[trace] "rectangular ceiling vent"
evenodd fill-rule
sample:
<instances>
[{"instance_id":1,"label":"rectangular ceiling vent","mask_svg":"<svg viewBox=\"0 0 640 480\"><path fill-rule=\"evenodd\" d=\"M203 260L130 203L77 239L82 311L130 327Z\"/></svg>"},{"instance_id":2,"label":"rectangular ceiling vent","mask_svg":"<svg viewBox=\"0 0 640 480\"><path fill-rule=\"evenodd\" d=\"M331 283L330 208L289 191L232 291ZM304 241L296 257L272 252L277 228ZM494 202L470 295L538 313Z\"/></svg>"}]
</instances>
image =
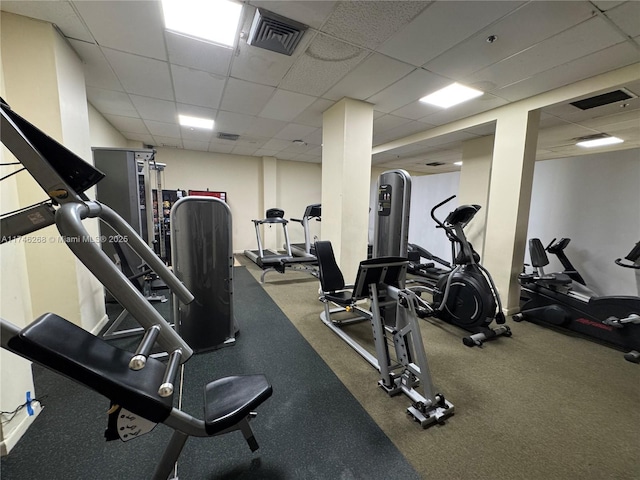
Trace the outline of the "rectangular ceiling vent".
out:
<instances>
[{"instance_id":1,"label":"rectangular ceiling vent","mask_svg":"<svg viewBox=\"0 0 640 480\"><path fill-rule=\"evenodd\" d=\"M427 166L435 167L445 165L445 163L441 162L432 162L424 164Z\"/></svg>"},{"instance_id":2,"label":"rectangular ceiling vent","mask_svg":"<svg viewBox=\"0 0 640 480\"><path fill-rule=\"evenodd\" d=\"M233 134L220 132L217 134L217 138L225 140L237 141L239 137L239 135L237 134Z\"/></svg>"},{"instance_id":3,"label":"rectangular ceiling vent","mask_svg":"<svg viewBox=\"0 0 640 480\"><path fill-rule=\"evenodd\" d=\"M614 91L581 100L574 102L570 102L570 104L582 110L586 110L630 99L636 97L630 92L623 89L619 89Z\"/></svg>"},{"instance_id":4,"label":"rectangular ceiling vent","mask_svg":"<svg viewBox=\"0 0 640 480\"><path fill-rule=\"evenodd\" d=\"M248 44L254 46L290 56L298 45L304 33L308 27L305 25L263 9L257 8L247 41Z\"/></svg>"}]
</instances>

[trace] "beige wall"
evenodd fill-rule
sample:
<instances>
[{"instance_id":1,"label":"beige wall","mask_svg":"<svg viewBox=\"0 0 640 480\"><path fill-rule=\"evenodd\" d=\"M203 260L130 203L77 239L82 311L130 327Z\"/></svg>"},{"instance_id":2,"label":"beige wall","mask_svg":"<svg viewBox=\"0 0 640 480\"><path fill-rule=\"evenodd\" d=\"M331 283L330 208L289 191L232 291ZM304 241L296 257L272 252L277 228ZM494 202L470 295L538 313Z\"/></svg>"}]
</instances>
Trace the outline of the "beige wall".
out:
<instances>
[{"instance_id":1,"label":"beige wall","mask_svg":"<svg viewBox=\"0 0 640 480\"><path fill-rule=\"evenodd\" d=\"M235 252L242 252L246 249L257 249L257 243L254 226L251 220L264 218L266 208L272 208L276 205L263 205L262 158L256 157L172 149L158 148L156 158L158 162L166 164L165 175L165 187L170 189L223 191L227 193L228 203L231 209L233 224L233 248ZM287 218L300 218L307 204L320 203L321 165L277 160L276 165L276 194L277 207L283 209ZM300 242L304 240L301 227L294 224L289 227L292 242ZM279 231L278 242L282 243L283 239Z\"/></svg>"},{"instance_id":2,"label":"beige wall","mask_svg":"<svg viewBox=\"0 0 640 480\"><path fill-rule=\"evenodd\" d=\"M0 245L0 317L20 327L26 326L32 319L32 314L25 248L25 244L17 240ZM0 410L11 411L25 401L26 392L35 393L31 372L31 363L2 349L0 355ZM17 414L13 421L3 425L0 429L0 452L3 456L13 447L34 419L35 415L30 417L25 409ZM0 189L0 212L8 212L19 208L17 185L17 177L13 176L4 180ZM0 163L11 163L17 160L2 144L0 148ZM6 98L4 75L4 69L0 69L0 96ZM20 166L0 167L3 177ZM35 414L41 411L36 403ZM2 63L2 57L0 48L0 66Z\"/></svg>"},{"instance_id":3,"label":"beige wall","mask_svg":"<svg viewBox=\"0 0 640 480\"><path fill-rule=\"evenodd\" d=\"M125 148L129 147L130 142L124 137L88 102L88 123L90 135L91 147L102 147Z\"/></svg>"},{"instance_id":4,"label":"beige wall","mask_svg":"<svg viewBox=\"0 0 640 480\"><path fill-rule=\"evenodd\" d=\"M1 53L3 84L3 97L14 110L85 160L91 162L88 114L84 79L81 61L50 24L3 12L1 19ZM21 327L45 312L54 312L89 330L96 331L106 322L103 288L62 242L58 242L59 236L56 227L49 227L0 247L0 275L2 279L2 300L0 312L4 318ZM2 410L10 411L25 402L26 390L35 396L30 369L27 363L3 351L1 359L2 391L0 398ZM2 183L2 213L47 199L47 195L26 172ZM25 417L25 409L10 422L2 425L3 449L8 450L15 444L32 418ZM90 234L97 234L97 220L84 223ZM13 158L6 151L2 159Z\"/></svg>"}]
</instances>

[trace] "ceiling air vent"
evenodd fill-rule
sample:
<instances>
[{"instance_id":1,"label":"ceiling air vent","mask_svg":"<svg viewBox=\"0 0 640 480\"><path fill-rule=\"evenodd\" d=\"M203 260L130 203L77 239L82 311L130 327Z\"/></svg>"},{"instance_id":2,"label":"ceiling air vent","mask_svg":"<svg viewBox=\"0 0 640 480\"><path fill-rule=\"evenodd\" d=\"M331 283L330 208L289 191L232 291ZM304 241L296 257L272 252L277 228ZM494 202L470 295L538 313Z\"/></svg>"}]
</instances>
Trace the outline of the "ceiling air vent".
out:
<instances>
[{"instance_id":1,"label":"ceiling air vent","mask_svg":"<svg viewBox=\"0 0 640 480\"><path fill-rule=\"evenodd\" d=\"M237 134L233 134L220 132L220 133L217 134L217 138L225 140L237 141L239 137L239 135Z\"/></svg>"},{"instance_id":2,"label":"ceiling air vent","mask_svg":"<svg viewBox=\"0 0 640 480\"><path fill-rule=\"evenodd\" d=\"M575 102L571 102L572 105L582 110L587 110L593 108L602 106L634 98L634 95L627 91L622 89L621 89L581 100Z\"/></svg>"},{"instance_id":3,"label":"ceiling air vent","mask_svg":"<svg viewBox=\"0 0 640 480\"><path fill-rule=\"evenodd\" d=\"M441 162L432 162L424 164L427 166L435 167L445 165L445 163Z\"/></svg>"},{"instance_id":4,"label":"ceiling air vent","mask_svg":"<svg viewBox=\"0 0 640 480\"><path fill-rule=\"evenodd\" d=\"M247 41L248 44L254 46L290 56L298 45L304 33L308 27L307 26L263 9L257 8Z\"/></svg>"}]
</instances>

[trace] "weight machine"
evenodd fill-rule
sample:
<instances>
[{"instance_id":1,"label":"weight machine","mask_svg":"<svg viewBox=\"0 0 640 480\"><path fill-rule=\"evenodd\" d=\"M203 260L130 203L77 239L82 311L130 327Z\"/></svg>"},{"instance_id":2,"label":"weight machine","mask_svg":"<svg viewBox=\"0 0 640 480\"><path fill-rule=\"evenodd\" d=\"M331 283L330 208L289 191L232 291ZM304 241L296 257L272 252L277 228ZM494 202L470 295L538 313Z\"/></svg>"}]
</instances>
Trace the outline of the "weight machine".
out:
<instances>
[{"instance_id":1,"label":"weight machine","mask_svg":"<svg viewBox=\"0 0 640 480\"><path fill-rule=\"evenodd\" d=\"M153 476L153 480L167 480L189 436L208 437L240 430L252 451L258 448L248 421L255 416L253 410L271 396L272 389L264 375L250 375L223 377L204 386L204 420L197 419L173 406L177 375L183 365L193 354L192 348L181 338L114 264L81 224L84 218L98 218L109 225L117 234L127 238L130 246L165 282L178 298L187 305L194 300L194 296L163 263L128 223L112 209L87 197L85 191L100 181L105 175L90 165L11 110L4 100L0 99L0 139L49 196L48 201L2 216L3 242L55 224L67 245L78 258L145 329L143 339L134 353L117 348L53 313L44 314L22 330L5 319L0 319L1 347L65 376L107 397L116 408L110 410L108 439L129 439L123 433L131 427L143 434L148 432L158 423L164 423L174 431ZM149 355L155 342L170 355L166 365Z\"/></svg>"}]
</instances>

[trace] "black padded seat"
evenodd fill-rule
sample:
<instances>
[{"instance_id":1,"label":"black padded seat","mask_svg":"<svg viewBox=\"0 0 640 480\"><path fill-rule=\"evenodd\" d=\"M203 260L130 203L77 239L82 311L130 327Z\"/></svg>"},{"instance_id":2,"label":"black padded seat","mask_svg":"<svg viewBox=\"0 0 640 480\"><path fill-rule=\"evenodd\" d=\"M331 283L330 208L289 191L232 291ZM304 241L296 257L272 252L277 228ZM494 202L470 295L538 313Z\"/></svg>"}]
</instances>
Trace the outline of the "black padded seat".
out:
<instances>
[{"instance_id":1,"label":"black padded seat","mask_svg":"<svg viewBox=\"0 0 640 480\"><path fill-rule=\"evenodd\" d=\"M327 300L342 306L347 306L353 303L353 295L351 289L346 291L342 291L327 293L324 294L324 296Z\"/></svg>"},{"instance_id":2,"label":"black padded seat","mask_svg":"<svg viewBox=\"0 0 640 480\"><path fill-rule=\"evenodd\" d=\"M133 354L113 346L63 318L51 313L47 313L38 318L9 341L8 347L15 352L31 360L86 386L108 398L120 406L153 422L160 423L168 417L172 410L173 397L161 398L157 392L165 372L165 364L153 358L148 358L146 365L142 370L134 371L129 368L129 362Z\"/></svg>"},{"instance_id":3,"label":"black padded seat","mask_svg":"<svg viewBox=\"0 0 640 480\"><path fill-rule=\"evenodd\" d=\"M572 279L568 275L561 273L553 273L551 274L547 274L542 277L541 281L547 284L556 286L567 285L572 284Z\"/></svg>"},{"instance_id":4,"label":"black padded seat","mask_svg":"<svg viewBox=\"0 0 640 480\"><path fill-rule=\"evenodd\" d=\"M251 411L272 395L272 388L265 376L259 375L248 375L230 376L213 381L205 386L205 429L208 435L213 435L235 425L249 415Z\"/></svg>"}]
</instances>

